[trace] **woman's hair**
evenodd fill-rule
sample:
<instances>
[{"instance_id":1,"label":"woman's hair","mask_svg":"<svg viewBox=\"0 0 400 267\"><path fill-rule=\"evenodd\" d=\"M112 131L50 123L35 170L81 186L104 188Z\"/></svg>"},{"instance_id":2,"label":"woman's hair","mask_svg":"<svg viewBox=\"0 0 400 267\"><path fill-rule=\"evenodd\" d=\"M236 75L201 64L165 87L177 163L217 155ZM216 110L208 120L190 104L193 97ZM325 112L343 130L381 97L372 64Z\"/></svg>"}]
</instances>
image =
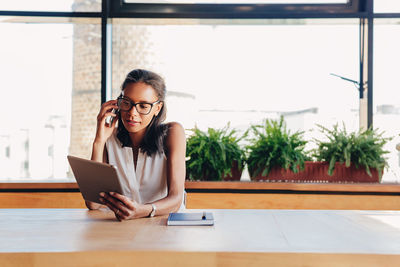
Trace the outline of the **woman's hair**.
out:
<instances>
[{"instance_id":1,"label":"woman's hair","mask_svg":"<svg viewBox=\"0 0 400 267\"><path fill-rule=\"evenodd\" d=\"M166 117L166 107L165 103L166 89L165 83L162 77L155 73L147 70L139 69L135 69L127 75L121 87L122 92L126 88L128 84L141 82L151 86L157 94L158 100L164 102L158 115L153 117L150 123L147 127L144 138L139 146L141 150L150 155L164 152L164 141L167 134L168 128L167 124L162 124ZM122 122L121 115L119 119L117 132L117 136L123 147L132 145L129 133L124 126Z\"/></svg>"}]
</instances>

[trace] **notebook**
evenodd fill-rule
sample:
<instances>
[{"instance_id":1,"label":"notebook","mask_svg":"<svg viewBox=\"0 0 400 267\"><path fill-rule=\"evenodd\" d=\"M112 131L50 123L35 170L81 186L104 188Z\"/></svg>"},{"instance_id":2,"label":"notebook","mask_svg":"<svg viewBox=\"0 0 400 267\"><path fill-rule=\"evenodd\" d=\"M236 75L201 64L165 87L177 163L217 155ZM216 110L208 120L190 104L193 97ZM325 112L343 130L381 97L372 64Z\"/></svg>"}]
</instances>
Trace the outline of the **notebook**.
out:
<instances>
[{"instance_id":1,"label":"notebook","mask_svg":"<svg viewBox=\"0 0 400 267\"><path fill-rule=\"evenodd\" d=\"M202 226L203 225L207 226L208 225L214 225L214 221L213 214L209 212L201 212L197 213L170 213L167 221L167 225L171 226L186 225Z\"/></svg>"}]
</instances>

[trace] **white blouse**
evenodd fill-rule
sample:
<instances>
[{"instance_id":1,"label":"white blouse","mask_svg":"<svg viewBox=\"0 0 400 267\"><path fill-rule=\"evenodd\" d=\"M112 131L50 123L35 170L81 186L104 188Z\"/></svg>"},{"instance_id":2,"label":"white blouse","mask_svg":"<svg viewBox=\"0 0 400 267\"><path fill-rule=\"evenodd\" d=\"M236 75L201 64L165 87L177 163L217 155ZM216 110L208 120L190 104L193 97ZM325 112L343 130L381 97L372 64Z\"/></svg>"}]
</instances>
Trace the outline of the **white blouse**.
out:
<instances>
[{"instance_id":1,"label":"white blouse","mask_svg":"<svg viewBox=\"0 0 400 267\"><path fill-rule=\"evenodd\" d=\"M122 194L129 197L133 200L141 204L151 203L166 197L168 195L167 176L167 159L164 153L156 153L151 156L148 156L139 149L136 167L136 171L135 169L133 155L133 149L130 147L122 147L121 143L116 136L116 132L115 130L111 137L106 142L106 146L108 154L108 159L109 163L117 167L117 173L121 180L121 185L123 190ZM185 195L182 199L181 209L185 209Z\"/></svg>"}]
</instances>

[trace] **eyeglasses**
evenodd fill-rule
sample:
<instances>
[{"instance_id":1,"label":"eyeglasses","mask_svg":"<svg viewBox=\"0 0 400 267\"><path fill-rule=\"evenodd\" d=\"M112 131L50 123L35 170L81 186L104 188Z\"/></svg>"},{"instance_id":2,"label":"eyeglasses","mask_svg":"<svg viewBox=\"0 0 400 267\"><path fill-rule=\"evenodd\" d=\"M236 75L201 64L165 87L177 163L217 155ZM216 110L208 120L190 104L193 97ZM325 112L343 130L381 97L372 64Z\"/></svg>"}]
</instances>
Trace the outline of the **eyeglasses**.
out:
<instances>
[{"instance_id":1,"label":"eyeglasses","mask_svg":"<svg viewBox=\"0 0 400 267\"><path fill-rule=\"evenodd\" d=\"M153 106L153 105L158 103L162 101L158 100L152 103L148 103L144 102L135 103L129 99L121 97L120 96L117 100L117 104L120 110L128 112L129 111L134 107L135 107L138 113L144 115L146 115L150 113Z\"/></svg>"}]
</instances>

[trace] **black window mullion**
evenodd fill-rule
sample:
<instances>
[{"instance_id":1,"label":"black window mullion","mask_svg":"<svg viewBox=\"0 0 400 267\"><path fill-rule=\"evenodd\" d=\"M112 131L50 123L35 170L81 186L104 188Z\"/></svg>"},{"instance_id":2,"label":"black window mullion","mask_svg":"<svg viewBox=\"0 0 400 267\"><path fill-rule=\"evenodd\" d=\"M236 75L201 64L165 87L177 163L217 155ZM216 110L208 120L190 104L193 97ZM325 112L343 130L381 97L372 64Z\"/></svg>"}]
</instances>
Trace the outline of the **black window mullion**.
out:
<instances>
[{"instance_id":1,"label":"black window mullion","mask_svg":"<svg viewBox=\"0 0 400 267\"><path fill-rule=\"evenodd\" d=\"M79 17L96 18L100 18L102 14L101 12L58 12L38 11L12 11L0 10L0 16L18 16L39 17Z\"/></svg>"},{"instance_id":2,"label":"black window mullion","mask_svg":"<svg viewBox=\"0 0 400 267\"><path fill-rule=\"evenodd\" d=\"M130 17L135 18L204 18L311 18L354 17L363 16L365 9L360 0L351 0L346 4L184 4L162 3L124 3L121 1L112 1L111 12L111 17L118 18L126 18Z\"/></svg>"},{"instance_id":3,"label":"black window mullion","mask_svg":"<svg viewBox=\"0 0 400 267\"><path fill-rule=\"evenodd\" d=\"M373 42L374 35L373 37L374 29L374 21L373 6L374 0L367 0L368 23L368 43L367 41L368 49L368 113L367 117L368 123L367 122L368 128L372 128L373 126L373 46L374 40Z\"/></svg>"},{"instance_id":4,"label":"black window mullion","mask_svg":"<svg viewBox=\"0 0 400 267\"><path fill-rule=\"evenodd\" d=\"M373 14L373 17L376 18L400 18L400 13L377 13Z\"/></svg>"},{"instance_id":5,"label":"black window mullion","mask_svg":"<svg viewBox=\"0 0 400 267\"><path fill-rule=\"evenodd\" d=\"M109 12L108 13L109 7L109 1L107 0L102 0L101 33L101 103L102 103L106 102L107 92L106 93L107 87L107 34L107 23Z\"/></svg>"}]
</instances>

